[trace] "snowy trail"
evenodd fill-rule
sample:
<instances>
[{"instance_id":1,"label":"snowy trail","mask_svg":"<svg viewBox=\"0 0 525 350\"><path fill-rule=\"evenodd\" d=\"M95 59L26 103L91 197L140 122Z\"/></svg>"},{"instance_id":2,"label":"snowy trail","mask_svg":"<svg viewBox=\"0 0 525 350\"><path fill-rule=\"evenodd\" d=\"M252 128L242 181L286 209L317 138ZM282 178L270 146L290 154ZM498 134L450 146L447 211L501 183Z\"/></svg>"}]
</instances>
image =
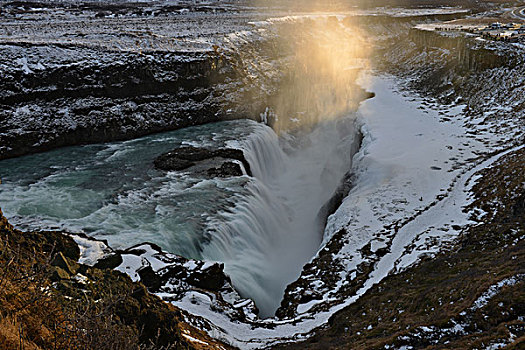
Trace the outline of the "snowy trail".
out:
<instances>
[{"instance_id":1,"label":"snowy trail","mask_svg":"<svg viewBox=\"0 0 525 350\"><path fill-rule=\"evenodd\" d=\"M439 228L453 224L464 226L471 223L468 219L468 215L461 210L469 201L469 191L475 183L474 178L475 174L481 170L489 167L504 155L519 150L525 146L521 145L501 152L479 164L461 176L457 184L453 189L450 195L419 215L414 219L402 227L397 233L390 248L392 252L384 256L378 263L362 290L358 294L362 295L372 286L378 283L391 272L405 268L416 262L418 257L423 253L434 252L438 252L440 247L433 247L435 250L419 251L413 251L406 255L405 249L414 242L421 242L422 238L414 233L424 233L426 237L441 237L446 235L447 240L453 240L459 234L458 230L453 233L439 232Z\"/></svg>"}]
</instances>

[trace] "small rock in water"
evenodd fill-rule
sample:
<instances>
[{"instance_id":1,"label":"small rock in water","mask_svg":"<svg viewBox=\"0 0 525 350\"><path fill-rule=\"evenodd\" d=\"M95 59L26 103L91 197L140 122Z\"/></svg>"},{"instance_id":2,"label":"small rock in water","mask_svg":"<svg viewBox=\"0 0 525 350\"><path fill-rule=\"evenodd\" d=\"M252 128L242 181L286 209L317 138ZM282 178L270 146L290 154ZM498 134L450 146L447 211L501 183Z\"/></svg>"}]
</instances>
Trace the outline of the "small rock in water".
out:
<instances>
[{"instance_id":1,"label":"small rock in water","mask_svg":"<svg viewBox=\"0 0 525 350\"><path fill-rule=\"evenodd\" d=\"M154 164L157 169L167 171L179 171L188 169L193 167L192 171L197 174L204 175L211 177L243 176L243 172L240 164L230 161L224 160L236 160L242 163L247 174L251 176L250 166L245 158L242 150L225 148L214 150L205 148L201 148L189 146L184 146L161 155L154 160Z\"/></svg>"}]
</instances>

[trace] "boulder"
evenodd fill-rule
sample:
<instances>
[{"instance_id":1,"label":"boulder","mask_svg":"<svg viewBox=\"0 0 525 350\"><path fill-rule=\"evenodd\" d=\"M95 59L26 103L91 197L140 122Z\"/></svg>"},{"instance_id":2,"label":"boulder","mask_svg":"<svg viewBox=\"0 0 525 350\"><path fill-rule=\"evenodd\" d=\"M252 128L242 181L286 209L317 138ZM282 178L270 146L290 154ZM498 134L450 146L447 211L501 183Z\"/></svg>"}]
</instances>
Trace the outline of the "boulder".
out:
<instances>
[{"instance_id":1,"label":"boulder","mask_svg":"<svg viewBox=\"0 0 525 350\"><path fill-rule=\"evenodd\" d=\"M78 270L79 266L76 262L64 256L62 252L58 252L60 253L56 254L51 262L51 265L59 268L66 272L68 275L72 275L76 274L77 270Z\"/></svg>"},{"instance_id":2,"label":"boulder","mask_svg":"<svg viewBox=\"0 0 525 350\"><path fill-rule=\"evenodd\" d=\"M157 290L161 287L162 283L161 277L157 275L154 271L151 266L145 266L136 271L140 277L141 282L148 288L151 290Z\"/></svg>"},{"instance_id":3,"label":"boulder","mask_svg":"<svg viewBox=\"0 0 525 350\"><path fill-rule=\"evenodd\" d=\"M186 280L187 283L196 287L204 289L213 291L217 291L224 286L228 279L224 272L224 264L219 263L215 263L208 268L203 270L199 270L192 272L188 276Z\"/></svg>"},{"instance_id":4,"label":"boulder","mask_svg":"<svg viewBox=\"0 0 525 350\"><path fill-rule=\"evenodd\" d=\"M214 157L212 150L188 146L186 147L182 147L166 153L162 155L155 159L154 164L157 169L168 171L172 171L173 170L178 171L186 169L196 164L197 162L212 158Z\"/></svg>"},{"instance_id":5,"label":"boulder","mask_svg":"<svg viewBox=\"0 0 525 350\"><path fill-rule=\"evenodd\" d=\"M119 254L113 254L106 256L97 261L97 263L93 266L100 269L113 269L120 265L123 261L121 255Z\"/></svg>"},{"instance_id":6,"label":"boulder","mask_svg":"<svg viewBox=\"0 0 525 350\"><path fill-rule=\"evenodd\" d=\"M216 168L210 168L207 172L208 176L213 177L223 177L240 176L244 175L241 167L238 163L228 162L224 162L220 167Z\"/></svg>"},{"instance_id":7,"label":"boulder","mask_svg":"<svg viewBox=\"0 0 525 350\"><path fill-rule=\"evenodd\" d=\"M66 280L70 279L70 275L63 269L60 267L56 266L52 269L50 279L55 282L58 281L62 280Z\"/></svg>"},{"instance_id":8,"label":"boulder","mask_svg":"<svg viewBox=\"0 0 525 350\"><path fill-rule=\"evenodd\" d=\"M4 217L2 212L0 208L0 230L9 230L9 231L13 229L13 227L12 225L8 223L7 219Z\"/></svg>"}]
</instances>

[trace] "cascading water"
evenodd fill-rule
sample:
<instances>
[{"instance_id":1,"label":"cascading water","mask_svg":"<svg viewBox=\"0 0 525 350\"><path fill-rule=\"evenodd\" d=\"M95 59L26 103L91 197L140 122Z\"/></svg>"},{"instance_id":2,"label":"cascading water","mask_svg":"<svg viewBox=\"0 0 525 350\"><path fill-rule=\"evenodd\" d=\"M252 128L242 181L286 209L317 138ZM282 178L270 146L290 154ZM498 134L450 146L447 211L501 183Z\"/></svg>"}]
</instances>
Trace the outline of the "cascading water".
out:
<instances>
[{"instance_id":1,"label":"cascading water","mask_svg":"<svg viewBox=\"0 0 525 350\"><path fill-rule=\"evenodd\" d=\"M72 147L0 162L0 175L4 183L0 187L0 202L6 215L19 225L31 228L65 229L74 232L83 231L95 237L107 239L113 247L123 247L147 241L158 244L168 251L192 258L222 261L235 286L243 296L253 298L264 316L271 316L278 306L286 285L299 275L302 267L315 253L321 241L322 229L317 221L319 210L332 195L350 165L352 156L349 152L355 132L352 115L348 117L319 124L308 132L297 133L280 138L267 126L247 120L211 124L119 143ZM235 147L243 149L254 176L206 179L182 172L161 172L152 167L153 158L164 152L183 144L211 147Z\"/></svg>"},{"instance_id":2,"label":"cascading water","mask_svg":"<svg viewBox=\"0 0 525 350\"><path fill-rule=\"evenodd\" d=\"M242 145L257 180L248 185L250 194L230 212L224 214L225 220L216 220L211 224L210 241L204 246L203 255L208 258L225 262L225 270L230 275L235 286L243 295L252 297L260 309L262 316L271 316L278 307L286 285L299 276L302 266L315 254L321 242L323 229L318 216L321 207L330 199L344 175L350 169L352 156L350 152L355 136L353 116L342 119L321 123L310 131L281 138L281 144L270 128L260 130L256 137L247 139L247 143Z\"/></svg>"}]
</instances>

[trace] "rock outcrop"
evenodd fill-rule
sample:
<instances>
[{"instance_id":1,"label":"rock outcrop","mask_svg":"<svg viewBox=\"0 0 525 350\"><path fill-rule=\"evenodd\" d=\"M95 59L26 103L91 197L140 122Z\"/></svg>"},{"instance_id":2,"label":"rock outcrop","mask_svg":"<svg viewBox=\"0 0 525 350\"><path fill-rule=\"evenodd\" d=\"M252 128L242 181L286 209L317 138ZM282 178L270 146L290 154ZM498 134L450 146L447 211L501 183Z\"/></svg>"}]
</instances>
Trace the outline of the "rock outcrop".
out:
<instances>
[{"instance_id":1,"label":"rock outcrop","mask_svg":"<svg viewBox=\"0 0 525 350\"><path fill-rule=\"evenodd\" d=\"M3 69L0 98L0 119L4 121L0 127L0 159L18 156L63 146L119 140L134 138L155 132L166 131L221 120L221 100L214 96L219 84L227 79L234 79L235 73L223 62L206 54L189 54L185 57L172 53L153 53L149 55L117 54L97 49L79 49L78 56L102 58L88 60L80 65L75 62L65 63L58 67L27 71ZM0 51L2 56L30 56L37 62L50 52L58 56L65 55L65 49L52 47L46 50L40 47L19 47L2 45Z\"/></svg>"},{"instance_id":2,"label":"rock outcrop","mask_svg":"<svg viewBox=\"0 0 525 350\"><path fill-rule=\"evenodd\" d=\"M2 287L0 291L0 343L10 349L22 345L36 349L58 348L63 349L138 349L140 345L156 348L191 349L228 348L228 346L210 338L185 322L183 312L148 292L144 284L132 281L129 276L113 269L89 266L77 262L81 256L78 246L71 237L60 232L22 232L12 227L0 210L0 264L2 272ZM194 283L204 287L214 287L221 282L216 277L220 266L210 266L208 272L214 276L208 282L206 273L193 276ZM24 333L14 333L18 328L13 330L6 326L14 322L22 328Z\"/></svg>"},{"instance_id":3,"label":"rock outcrop","mask_svg":"<svg viewBox=\"0 0 525 350\"><path fill-rule=\"evenodd\" d=\"M188 169L194 174L200 174L212 177L221 177L251 175L250 165L245 158L242 150L226 148L218 149L199 148L190 146L183 146L161 155L155 159L154 164L157 169L168 171L174 170L179 171Z\"/></svg>"}]
</instances>

